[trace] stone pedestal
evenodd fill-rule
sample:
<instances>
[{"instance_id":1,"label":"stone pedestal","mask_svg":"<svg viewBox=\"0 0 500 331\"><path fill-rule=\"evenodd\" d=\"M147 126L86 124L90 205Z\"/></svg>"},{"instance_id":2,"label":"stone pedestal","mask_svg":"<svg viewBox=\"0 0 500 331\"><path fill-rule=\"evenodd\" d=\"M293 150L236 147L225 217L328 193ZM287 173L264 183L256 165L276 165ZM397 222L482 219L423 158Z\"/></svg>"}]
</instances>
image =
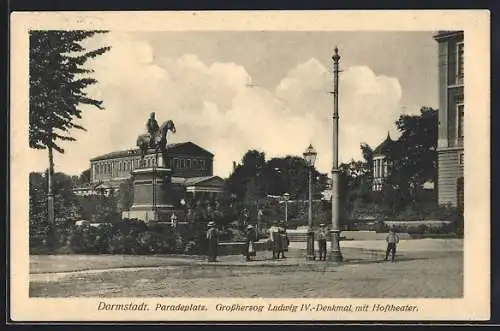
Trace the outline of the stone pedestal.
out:
<instances>
[{"instance_id":1,"label":"stone pedestal","mask_svg":"<svg viewBox=\"0 0 500 331\"><path fill-rule=\"evenodd\" d=\"M173 190L171 180L171 170L163 167L156 167L152 168L146 168L136 169L132 172L133 186L133 203L129 211L122 212L122 218L134 218L142 220L148 223L153 222L169 222L171 215L175 208L172 200Z\"/></svg>"}]
</instances>

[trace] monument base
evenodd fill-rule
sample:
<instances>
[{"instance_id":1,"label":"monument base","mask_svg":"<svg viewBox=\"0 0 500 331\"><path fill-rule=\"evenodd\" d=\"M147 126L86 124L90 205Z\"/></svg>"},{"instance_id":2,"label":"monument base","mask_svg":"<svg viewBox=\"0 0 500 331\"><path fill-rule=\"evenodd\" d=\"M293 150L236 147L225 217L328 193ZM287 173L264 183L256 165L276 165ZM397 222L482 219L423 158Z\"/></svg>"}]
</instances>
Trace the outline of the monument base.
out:
<instances>
[{"instance_id":1,"label":"monument base","mask_svg":"<svg viewBox=\"0 0 500 331\"><path fill-rule=\"evenodd\" d=\"M175 209L172 199L171 170L163 167L155 167L153 168L145 168L135 169L132 174L134 192L133 203L130 210L122 213L122 218L139 219L147 223L154 222L168 222Z\"/></svg>"},{"instance_id":2,"label":"monument base","mask_svg":"<svg viewBox=\"0 0 500 331\"><path fill-rule=\"evenodd\" d=\"M137 219L143 221L147 223L156 222L170 222L170 218L172 214L175 210L173 206L168 209L156 210L152 210L152 208L148 210L134 210L126 211L122 212L122 219Z\"/></svg>"}]
</instances>

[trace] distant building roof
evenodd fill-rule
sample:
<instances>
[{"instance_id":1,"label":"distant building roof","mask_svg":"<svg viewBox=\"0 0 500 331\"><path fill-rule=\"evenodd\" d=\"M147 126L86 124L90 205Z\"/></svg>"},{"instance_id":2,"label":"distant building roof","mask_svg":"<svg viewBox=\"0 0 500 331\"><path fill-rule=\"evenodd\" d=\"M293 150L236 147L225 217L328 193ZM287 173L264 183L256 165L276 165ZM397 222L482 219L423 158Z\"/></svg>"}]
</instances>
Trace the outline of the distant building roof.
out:
<instances>
[{"instance_id":1,"label":"distant building roof","mask_svg":"<svg viewBox=\"0 0 500 331\"><path fill-rule=\"evenodd\" d=\"M191 186L199 184L212 179L217 179L221 181L224 181L221 177L217 176L203 176L201 177L192 177L188 178L176 177L172 177L172 183L187 186Z\"/></svg>"},{"instance_id":2,"label":"distant building roof","mask_svg":"<svg viewBox=\"0 0 500 331\"><path fill-rule=\"evenodd\" d=\"M213 178L220 178L217 176L205 176L201 177L195 177L187 178L185 181L185 185L195 185L197 184Z\"/></svg>"},{"instance_id":3,"label":"distant building roof","mask_svg":"<svg viewBox=\"0 0 500 331\"><path fill-rule=\"evenodd\" d=\"M140 155L140 151L137 147L133 149L130 149L118 151L115 151L98 156L91 159L90 161L93 161L109 159L120 158L135 155ZM208 154L213 156L213 154L199 146L191 142L183 142L181 143L173 143L167 145L167 151L172 150L176 148L186 146L190 146L188 145L194 146ZM153 154L154 150L152 149L148 151L148 154Z\"/></svg>"},{"instance_id":4,"label":"distant building roof","mask_svg":"<svg viewBox=\"0 0 500 331\"><path fill-rule=\"evenodd\" d=\"M437 41L445 39L454 38L463 38L464 34L464 31L456 31L442 30L444 31L439 31L434 35L434 39Z\"/></svg>"},{"instance_id":5,"label":"distant building roof","mask_svg":"<svg viewBox=\"0 0 500 331\"><path fill-rule=\"evenodd\" d=\"M373 156L377 156L386 155L387 152L391 145L395 144L394 143L390 136L390 134L388 131L387 137L381 144L377 146L373 152Z\"/></svg>"}]
</instances>

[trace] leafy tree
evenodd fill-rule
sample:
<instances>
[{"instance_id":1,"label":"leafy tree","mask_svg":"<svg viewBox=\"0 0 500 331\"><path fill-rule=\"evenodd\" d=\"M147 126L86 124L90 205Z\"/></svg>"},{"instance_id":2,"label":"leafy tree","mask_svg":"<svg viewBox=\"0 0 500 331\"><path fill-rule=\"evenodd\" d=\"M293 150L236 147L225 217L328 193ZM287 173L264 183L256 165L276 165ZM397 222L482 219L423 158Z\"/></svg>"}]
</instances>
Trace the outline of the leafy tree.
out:
<instances>
[{"instance_id":1,"label":"leafy tree","mask_svg":"<svg viewBox=\"0 0 500 331\"><path fill-rule=\"evenodd\" d=\"M46 199L48 188L47 181L48 171L43 173L35 172L30 173L29 180L29 227L30 247L32 250L47 246L52 231L56 234L59 241L53 243L56 247L63 244L69 228L79 218L80 214L77 197L72 191L73 185L72 177L62 173L55 173L53 176L55 191L54 189L55 205L54 226L52 229L48 217L48 211L46 207Z\"/></svg>"},{"instance_id":2,"label":"leafy tree","mask_svg":"<svg viewBox=\"0 0 500 331\"><path fill-rule=\"evenodd\" d=\"M241 164L237 164L233 172L229 177L227 184L228 191L236 195L238 199L243 200L246 194L246 188L251 180L251 179L256 177L261 171L265 163L265 154L256 150L250 150L243 156Z\"/></svg>"},{"instance_id":3,"label":"leafy tree","mask_svg":"<svg viewBox=\"0 0 500 331\"><path fill-rule=\"evenodd\" d=\"M400 201L396 204L399 209L414 201L416 191L420 190L425 182L430 181L435 182L437 174L437 143L438 111L428 107L423 107L420 112L420 115L401 115L396 124L398 129L401 133L400 138L389 148L387 158L392 163L390 176L388 178L389 189L395 190Z\"/></svg>"},{"instance_id":4,"label":"leafy tree","mask_svg":"<svg viewBox=\"0 0 500 331\"><path fill-rule=\"evenodd\" d=\"M108 196L100 194L94 195L84 196L78 197L79 205L81 209L81 214L84 219L93 223L115 223L121 219L120 214L118 211L118 202L116 197L112 194Z\"/></svg>"},{"instance_id":5,"label":"leafy tree","mask_svg":"<svg viewBox=\"0 0 500 331\"><path fill-rule=\"evenodd\" d=\"M360 147L362 151L362 155L364 159L367 164L369 169L372 170L373 168L373 155L374 151L373 150L368 144L364 143L363 142L360 146Z\"/></svg>"},{"instance_id":6,"label":"leafy tree","mask_svg":"<svg viewBox=\"0 0 500 331\"><path fill-rule=\"evenodd\" d=\"M85 130L77 121L82 117L81 105L91 105L103 110L102 102L89 97L85 91L87 87L97 82L94 78L88 77L93 71L84 67L88 60L105 53L111 47L103 47L89 51L80 43L84 40L104 31L79 31L31 30L29 36L29 71L30 87L29 128L29 142L30 148L47 150L49 162L48 181L48 213L49 223L52 224L54 219L53 190L53 181L54 167L53 152L65 153L60 144L61 141L74 141L75 139L70 133L72 129Z\"/></svg>"},{"instance_id":7,"label":"leafy tree","mask_svg":"<svg viewBox=\"0 0 500 331\"><path fill-rule=\"evenodd\" d=\"M339 166L340 172L340 197L342 204L344 217L346 218L355 213L369 204L372 203L370 195L371 191L371 171L367 162L351 160L349 163L343 163Z\"/></svg>"},{"instance_id":8,"label":"leafy tree","mask_svg":"<svg viewBox=\"0 0 500 331\"><path fill-rule=\"evenodd\" d=\"M265 154L254 150L250 150L244 156L242 160L242 164L238 165L229 177L227 181L227 187L230 193L234 194L238 200L243 202L247 205L253 204L264 198L268 195L282 195L287 192L295 199L307 199L308 195L309 166L303 158L295 156L289 156L278 158L273 158L267 161L265 159ZM320 173L315 169L313 169L312 177L313 181L313 195L314 199L320 198L327 185L328 177L324 174Z\"/></svg>"},{"instance_id":9,"label":"leafy tree","mask_svg":"<svg viewBox=\"0 0 500 331\"><path fill-rule=\"evenodd\" d=\"M84 170L80 175L78 179L79 185L86 185L90 184L91 178L91 168Z\"/></svg>"}]
</instances>

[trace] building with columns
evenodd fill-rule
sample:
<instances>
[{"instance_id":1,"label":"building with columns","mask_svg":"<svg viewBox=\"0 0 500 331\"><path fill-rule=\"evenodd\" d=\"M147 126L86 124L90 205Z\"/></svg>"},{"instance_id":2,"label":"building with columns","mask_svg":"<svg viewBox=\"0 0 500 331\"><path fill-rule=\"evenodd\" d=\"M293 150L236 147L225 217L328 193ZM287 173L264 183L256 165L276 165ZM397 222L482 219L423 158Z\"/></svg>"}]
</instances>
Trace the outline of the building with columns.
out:
<instances>
[{"instance_id":1,"label":"building with columns","mask_svg":"<svg viewBox=\"0 0 500 331\"><path fill-rule=\"evenodd\" d=\"M383 183L384 179L389 175L390 167L388 160L386 159L386 155L387 151L394 142L391 138L389 132L388 133L386 139L378 146L377 146L373 152L373 176L372 191L382 191Z\"/></svg>"},{"instance_id":2,"label":"building with columns","mask_svg":"<svg viewBox=\"0 0 500 331\"><path fill-rule=\"evenodd\" d=\"M213 175L213 164L214 154L191 142L168 144L166 166L172 170L172 183L184 189L187 198L214 198L224 192L224 179ZM84 195L103 193L118 192L120 184L131 178L131 172L139 167L141 156L139 149L128 149L130 150L115 151L90 159L90 185L86 187L79 187L74 189L75 194ZM145 157L146 167L157 166L154 151L150 150ZM161 153L158 153L158 163L162 165Z\"/></svg>"},{"instance_id":3,"label":"building with columns","mask_svg":"<svg viewBox=\"0 0 500 331\"><path fill-rule=\"evenodd\" d=\"M433 38L438 42L439 98L438 140L437 144L438 160L438 175L437 188L438 204L443 205L448 205L463 207L464 191L464 70L464 31L439 31Z\"/></svg>"}]
</instances>

